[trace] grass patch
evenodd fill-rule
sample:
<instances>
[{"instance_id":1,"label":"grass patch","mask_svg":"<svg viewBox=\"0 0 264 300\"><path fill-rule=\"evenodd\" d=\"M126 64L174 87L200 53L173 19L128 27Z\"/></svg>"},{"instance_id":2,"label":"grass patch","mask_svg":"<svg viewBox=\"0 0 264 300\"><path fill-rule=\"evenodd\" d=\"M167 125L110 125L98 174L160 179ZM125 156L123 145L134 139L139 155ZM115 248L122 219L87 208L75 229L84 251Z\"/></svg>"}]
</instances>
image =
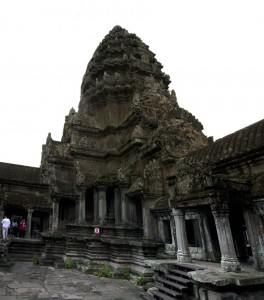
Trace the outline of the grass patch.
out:
<instances>
[{"instance_id":1,"label":"grass patch","mask_svg":"<svg viewBox=\"0 0 264 300\"><path fill-rule=\"evenodd\" d=\"M64 260L64 264L67 269L71 269L75 267L76 265L74 261L73 261L71 257L69 257Z\"/></svg>"},{"instance_id":2,"label":"grass patch","mask_svg":"<svg viewBox=\"0 0 264 300\"><path fill-rule=\"evenodd\" d=\"M103 266L96 271L94 271L93 275L100 277L112 278L113 277L113 273L111 271L110 267L107 265L105 265Z\"/></svg>"},{"instance_id":3,"label":"grass patch","mask_svg":"<svg viewBox=\"0 0 264 300\"><path fill-rule=\"evenodd\" d=\"M135 283L137 284L135 285L142 286L145 284L145 279L142 277L137 277Z\"/></svg>"},{"instance_id":4,"label":"grass patch","mask_svg":"<svg viewBox=\"0 0 264 300\"><path fill-rule=\"evenodd\" d=\"M33 256L33 261L35 265L40 265L41 261L41 255L37 253L34 253Z\"/></svg>"}]
</instances>

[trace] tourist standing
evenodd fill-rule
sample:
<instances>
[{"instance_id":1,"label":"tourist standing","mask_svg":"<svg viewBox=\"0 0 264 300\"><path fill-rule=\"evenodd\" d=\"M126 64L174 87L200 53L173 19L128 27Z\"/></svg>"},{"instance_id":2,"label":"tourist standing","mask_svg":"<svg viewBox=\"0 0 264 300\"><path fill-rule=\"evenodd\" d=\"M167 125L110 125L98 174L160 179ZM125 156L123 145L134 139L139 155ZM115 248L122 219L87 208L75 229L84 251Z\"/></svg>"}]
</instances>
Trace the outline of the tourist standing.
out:
<instances>
[{"instance_id":1,"label":"tourist standing","mask_svg":"<svg viewBox=\"0 0 264 300\"><path fill-rule=\"evenodd\" d=\"M5 216L1 223L2 225L2 231L3 239L7 239L8 237L8 231L10 227L10 223L11 223L9 218L6 216Z\"/></svg>"},{"instance_id":2,"label":"tourist standing","mask_svg":"<svg viewBox=\"0 0 264 300\"><path fill-rule=\"evenodd\" d=\"M19 237L24 238L25 238L26 228L26 223L25 219L22 219L19 225Z\"/></svg>"},{"instance_id":3,"label":"tourist standing","mask_svg":"<svg viewBox=\"0 0 264 300\"><path fill-rule=\"evenodd\" d=\"M18 227L18 223L16 219L14 219L11 224L12 232L13 236L16 237L17 237L19 229Z\"/></svg>"}]
</instances>

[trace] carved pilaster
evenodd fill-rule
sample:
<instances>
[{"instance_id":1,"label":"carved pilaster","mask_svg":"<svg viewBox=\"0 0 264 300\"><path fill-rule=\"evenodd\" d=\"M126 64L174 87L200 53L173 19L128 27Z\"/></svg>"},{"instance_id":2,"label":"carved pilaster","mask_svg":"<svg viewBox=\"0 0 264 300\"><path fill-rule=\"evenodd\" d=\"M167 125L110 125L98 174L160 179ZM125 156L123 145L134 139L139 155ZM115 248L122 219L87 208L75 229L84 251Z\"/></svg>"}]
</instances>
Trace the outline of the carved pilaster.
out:
<instances>
[{"instance_id":1,"label":"carved pilaster","mask_svg":"<svg viewBox=\"0 0 264 300\"><path fill-rule=\"evenodd\" d=\"M53 210L52 217L52 232L56 231L57 229L58 231L58 227L59 211L59 199L57 198L53 198L52 201L52 206Z\"/></svg>"}]
</instances>

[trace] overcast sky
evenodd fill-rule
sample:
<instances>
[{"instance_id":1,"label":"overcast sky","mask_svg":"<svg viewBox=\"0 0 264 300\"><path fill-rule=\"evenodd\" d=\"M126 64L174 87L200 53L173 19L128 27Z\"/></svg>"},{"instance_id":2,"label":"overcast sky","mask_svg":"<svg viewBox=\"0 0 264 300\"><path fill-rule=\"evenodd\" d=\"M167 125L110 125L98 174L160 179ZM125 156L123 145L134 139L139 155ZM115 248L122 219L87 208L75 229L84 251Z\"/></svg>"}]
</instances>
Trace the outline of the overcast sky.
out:
<instances>
[{"instance_id":1,"label":"overcast sky","mask_svg":"<svg viewBox=\"0 0 264 300\"><path fill-rule=\"evenodd\" d=\"M78 0L0 0L0 97L1 101L0 134L1 139L0 152L0 161L31 166L40 167L42 145L46 142L49 131L54 140L61 140L65 117L73 106L77 111L80 98L80 85L87 65L99 43L115 25L119 25L141 38L150 48L164 67L163 71L171 77L170 89L176 90L179 105L192 113L204 126L204 133L217 139L263 119L264 103L264 0L194 1L183 0L102 0L98 1Z\"/></svg>"}]
</instances>

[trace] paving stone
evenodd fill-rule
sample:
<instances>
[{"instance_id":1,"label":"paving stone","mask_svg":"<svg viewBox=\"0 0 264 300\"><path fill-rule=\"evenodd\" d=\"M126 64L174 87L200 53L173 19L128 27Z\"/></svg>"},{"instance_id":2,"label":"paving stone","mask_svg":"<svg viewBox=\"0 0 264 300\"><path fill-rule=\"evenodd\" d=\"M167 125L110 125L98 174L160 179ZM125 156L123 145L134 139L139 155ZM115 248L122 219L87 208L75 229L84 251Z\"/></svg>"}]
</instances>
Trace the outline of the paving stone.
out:
<instances>
[{"instance_id":1,"label":"paving stone","mask_svg":"<svg viewBox=\"0 0 264 300\"><path fill-rule=\"evenodd\" d=\"M76 270L58 269L42 266L37 266L30 262L17 261L11 268L11 272L0 269L0 300L110 300L126 299L133 300L141 300L142 289L137 287L132 283L128 281L117 279L101 278L91 275L82 273Z\"/></svg>"}]
</instances>

